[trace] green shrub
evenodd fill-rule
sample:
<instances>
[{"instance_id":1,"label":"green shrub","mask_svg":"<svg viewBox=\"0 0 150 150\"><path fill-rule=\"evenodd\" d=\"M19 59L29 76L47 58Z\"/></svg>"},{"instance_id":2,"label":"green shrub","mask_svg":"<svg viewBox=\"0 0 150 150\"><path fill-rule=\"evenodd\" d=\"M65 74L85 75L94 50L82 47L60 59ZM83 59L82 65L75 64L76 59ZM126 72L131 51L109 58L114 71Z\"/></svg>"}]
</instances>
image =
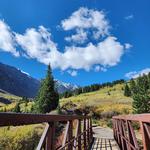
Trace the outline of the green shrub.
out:
<instances>
[{"instance_id":1,"label":"green shrub","mask_svg":"<svg viewBox=\"0 0 150 150\"><path fill-rule=\"evenodd\" d=\"M116 115L119 115L119 113L115 111L109 111L107 112L102 112L101 114L101 118L111 118Z\"/></svg>"},{"instance_id":2,"label":"green shrub","mask_svg":"<svg viewBox=\"0 0 150 150\"><path fill-rule=\"evenodd\" d=\"M31 125L29 126L13 127L8 128L8 127L1 128L0 131L0 150L34 150L36 147L39 141L40 137L42 133L42 127L40 127L40 128L34 125L35 126Z\"/></svg>"},{"instance_id":3,"label":"green shrub","mask_svg":"<svg viewBox=\"0 0 150 150\"><path fill-rule=\"evenodd\" d=\"M112 119L108 119L107 122L107 126L111 128L113 127Z\"/></svg>"}]
</instances>

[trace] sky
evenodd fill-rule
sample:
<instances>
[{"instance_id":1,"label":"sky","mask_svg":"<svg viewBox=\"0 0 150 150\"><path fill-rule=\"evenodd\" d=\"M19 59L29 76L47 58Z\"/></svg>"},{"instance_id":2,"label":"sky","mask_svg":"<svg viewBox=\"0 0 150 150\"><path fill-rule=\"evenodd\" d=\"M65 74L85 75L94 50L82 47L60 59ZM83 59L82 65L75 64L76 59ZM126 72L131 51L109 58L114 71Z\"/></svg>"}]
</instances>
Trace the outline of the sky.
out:
<instances>
[{"instance_id":1,"label":"sky","mask_svg":"<svg viewBox=\"0 0 150 150\"><path fill-rule=\"evenodd\" d=\"M63 81L83 86L95 83L101 83L114 80L135 78L144 73L147 74L150 70L150 51L149 47L150 41L149 34L150 36L150 0L139 1L141 0L113 0L57 0L53 1L45 0L0 0L0 62L13 66L27 73L33 77L39 79L44 78L48 64L51 63L54 78Z\"/></svg>"}]
</instances>

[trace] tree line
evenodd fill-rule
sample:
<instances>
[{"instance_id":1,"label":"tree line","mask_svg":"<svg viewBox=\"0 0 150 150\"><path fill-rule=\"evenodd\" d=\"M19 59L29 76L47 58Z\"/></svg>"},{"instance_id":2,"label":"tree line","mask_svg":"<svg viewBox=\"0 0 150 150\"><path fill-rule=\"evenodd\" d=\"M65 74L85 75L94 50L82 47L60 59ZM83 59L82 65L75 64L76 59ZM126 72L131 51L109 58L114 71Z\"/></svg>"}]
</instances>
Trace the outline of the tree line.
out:
<instances>
[{"instance_id":1,"label":"tree line","mask_svg":"<svg viewBox=\"0 0 150 150\"><path fill-rule=\"evenodd\" d=\"M77 95L84 93L86 93L96 91L102 89L100 88L108 87L112 87L117 84L121 84L126 82L125 81L124 79L119 79L121 80L117 80L110 82L108 82L100 84L93 84L88 86L80 87L72 91L67 91L61 94L60 93L60 98L66 98Z\"/></svg>"}]
</instances>

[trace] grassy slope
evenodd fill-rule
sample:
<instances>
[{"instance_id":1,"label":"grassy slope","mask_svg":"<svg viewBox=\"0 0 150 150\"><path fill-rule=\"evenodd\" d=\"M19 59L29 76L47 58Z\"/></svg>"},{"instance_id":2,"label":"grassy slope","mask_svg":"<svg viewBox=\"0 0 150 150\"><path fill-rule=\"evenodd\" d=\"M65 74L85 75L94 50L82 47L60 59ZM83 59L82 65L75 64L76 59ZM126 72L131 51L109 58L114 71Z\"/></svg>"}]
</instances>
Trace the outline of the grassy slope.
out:
<instances>
[{"instance_id":1,"label":"grassy slope","mask_svg":"<svg viewBox=\"0 0 150 150\"><path fill-rule=\"evenodd\" d=\"M22 99L19 97L8 93L4 93L0 92L0 97L2 97L11 101L13 103L9 104L5 104L0 102L0 110L3 109L5 108L3 107L8 107L10 109L14 107L16 102L20 100L18 99Z\"/></svg>"},{"instance_id":2,"label":"grassy slope","mask_svg":"<svg viewBox=\"0 0 150 150\"><path fill-rule=\"evenodd\" d=\"M131 109L132 98L126 97L124 96L124 92L122 89L124 86L124 84L118 84L112 87L106 87L94 92L84 93L77 96L73 96L68 98L64 98L60 100L60 104L61 106L68 102L72 101L75 105L76 104L78 108L82 108L87 106L94 107L95 107L96 110L94 111L101 112L116 111L120 113L128 112L131 113L132 107ZM17 96L6 93L1 93L0 91L0 97L3 97L8 99L12 101L12 104L4 105L6 104L0 103L0 109L4 109L4 106L7 110L7 111L11 110L15 107L17 100L18 102L21 98ZM26 110L24 109L30 110L31 107L33 102L29 102L25 108L25 103L23 103L19 106L21 106L21 109L24 113Z\"/></svg>"},{"instance_id":3,"label":"grassy slope","mask_svg":"<svg viewBox=\"0 0 150 150\"><path fill-rule=\"evenodd\" d=\"M8 111L12 111L14 108L17 102L20 102L18 101L22 99L22 98L18 96L13 95L8 93L1 93L0 91L0 97L2 97L7 99L11 101L13 103L9 104L0 103L0 111L3 110L1 111L5 110ZM23 112L25 112L30 111L30 110L32 106L33 102L29 102L28 101L27 106L24 102L20 104L21 110Z\"/></svg>"},{"instance_id":4,"label":"grassy slope","mask_svg":"<svg viewBox=\"0 0 150 150\"><path fill-rule=\"evenodd\" d=\"M73 96L68 98L64 98L60 100L61 106L70 101L71 101L76 104L79 108L82 107L87 106L91 106L96 107L97 111L102 112L113 111L117 111L121 113L123 113L123 111L129 111L130 114L131 110L131 107L132 99L128 97L125 97L123 93L125 92L121 89L124 87L124 84L118 84L112 87L106 87L97 91L88 93L81 94L77 96ZM109 94L110 92L110 96Z\"/></svg>"}]
</instances>

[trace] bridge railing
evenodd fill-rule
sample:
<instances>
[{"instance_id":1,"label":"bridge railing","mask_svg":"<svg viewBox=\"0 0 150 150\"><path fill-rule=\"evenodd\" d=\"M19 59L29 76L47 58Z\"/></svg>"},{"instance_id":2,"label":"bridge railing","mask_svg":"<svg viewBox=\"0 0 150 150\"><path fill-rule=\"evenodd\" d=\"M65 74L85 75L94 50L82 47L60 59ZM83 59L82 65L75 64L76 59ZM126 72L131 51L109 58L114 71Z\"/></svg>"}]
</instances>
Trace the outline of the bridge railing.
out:
<instances>
[{"instance_id":1,"label":"bridge railing","mask_svg":"<svg viewBox=\"0 0 150 150\"><path fill-rule=\"evenodd\" d=\"M113 117L113 125L114 137L118 144L121 150L140 150L141 148L145 150L150 150L150 114L139 114L137 115L133 115L117 116ZM139 131L142 136L142 140L140 141L137 140L137 138L135 130L135 124L137 129L138 126L139 130ZM141 144L142 144L143 147L141 147ZM140 143L141 141L142 143Z\"/></svg>"},{"instance_id":2,"label":"bridge railing","mask_svg":"<svg viewBox=\"0 0 150 150\"><path fill-rule=\"evenodd\" d=\"M39 114L26 114L8 113L0 113L0 127L5 126L16 126L33 124L46 123L46 124L45 128L38 145L37 150L45 149L46 150L52 150L56 149L63 150L74 150L78 149L79 150L83 149L86 150L91 146L93 138L92 125L91 117L89 116L80 116L74 115L70 116L66 115L59 115ZM58 123L59 122L65 124L65 126L63 134L63 139L61 144L60 147L55 148L55 137L56 123Z\"/></svg>"}]
</instances>

